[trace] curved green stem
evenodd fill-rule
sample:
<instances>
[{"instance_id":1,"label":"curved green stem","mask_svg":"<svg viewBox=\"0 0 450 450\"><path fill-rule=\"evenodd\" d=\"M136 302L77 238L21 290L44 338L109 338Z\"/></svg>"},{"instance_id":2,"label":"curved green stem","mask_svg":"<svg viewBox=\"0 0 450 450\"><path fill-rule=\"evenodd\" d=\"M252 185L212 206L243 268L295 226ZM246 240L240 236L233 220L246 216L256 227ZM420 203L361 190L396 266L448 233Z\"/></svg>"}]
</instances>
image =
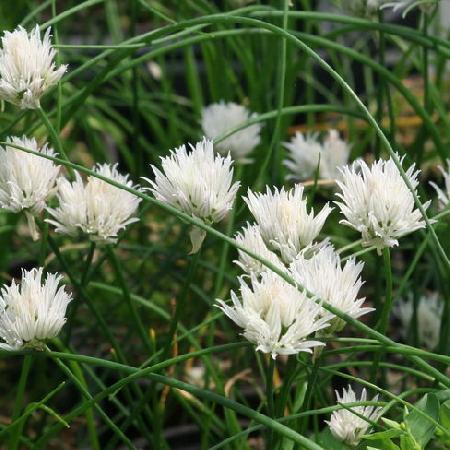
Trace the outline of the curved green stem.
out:
<instances>
[{"instance_id":1,"label":"curved green stem","mask_svg":"<svg viewBox=\"0 0 450 450\"><path fill-rule=\"evenodd\" d=\"M14 404L14 407L12 415L12 422L14 422L20 415L23 403L25 391L29 374L34 358L33 354L26 354L23 360L21 374L19 380L16 397ZM13 427L11 431L11 435L8 448L11 450L14 450L18 449L19 444L22 433L23 427L23 422L16 425L18 426Z\"/></svg>"}]
</instances>

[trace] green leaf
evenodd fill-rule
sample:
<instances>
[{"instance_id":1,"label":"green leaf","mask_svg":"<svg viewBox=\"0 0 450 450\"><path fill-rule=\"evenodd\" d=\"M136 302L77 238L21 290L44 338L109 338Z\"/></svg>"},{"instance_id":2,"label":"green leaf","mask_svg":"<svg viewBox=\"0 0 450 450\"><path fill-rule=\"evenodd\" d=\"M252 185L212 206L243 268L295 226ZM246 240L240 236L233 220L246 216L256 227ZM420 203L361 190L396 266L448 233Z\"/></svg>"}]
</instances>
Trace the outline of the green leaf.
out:
<instances>
[{"instance_id":1,"label":"green leaf","mask_svg":"<svg viewBox=\"0 0 450 450\"><path fill-rule=\"evenodd\" d=\"M400 437L400 440L401 450L422 450L420 446L416 443L412 437L405 434Z\"/></svg>"},{"instance_id":2,"label":"green leaf","mask_svg":"<svg viewBox=\"0 0 450 450\"><path fill-rule=\"evenodd\" d=\"M363 436L363 439L371 440L384 439L396 438L405 433L398 429L391 429L389 430L370 434Z\"/></svg>"},{"instance_id":3,"label":"green leaf","mask_svg":"<svg viewBox=\"0 0 450 450\"><path fill-rule=\"evenodd\" d=\"M420 447L418 448L424 448L429 441L433 436L436 426L429 418L433 418L437 422L439 414L439 402L435 394L429 393L416 403L415 407L425 414L421 414L419 411L413 410L405 417L405 422L410 433Z\"/></svg>"},{"instance_id":4,"label":"green leaf","mask_svg":"<svg viewBox=\"0 0 450 450\"><path fill-rule=\"evenodd\" d=\"M447 429L450 429L450 400L446 400L441 406L439 412L439 421L442 426Z\"/></svg>"},{"instance_id":5,"label":"green leaf","mask_svg":"<svg viewBox=\"0 0 450 450\"><path fill-rule=\"evenodd\" d=\"M435 393L436 396L440 403L443 403L450 399L450 389L446 389Z\"/></svg>"},{"instance_id":6,"label":"green leaf","mask_svg":"<svg viewBox=\"0 0 450 450\"><path fill-rule=\"evenodd\" d=\"M325 428L319 435L318 439L319 443L324 449L331 450L347 450L348 448L343 442L337 439L332 435L330 430L329 428Z\"/></svg>"},{"instance_id":7,"label":"green leaf","mask_svg":"<svg viewBox=\"0 0 450 450\"><path fill-rule=\"evenodd\" d=\"M367 447L367 450L396 450L400 450L400 448L389 439L380 439L374 441L369 444L371 445Z\"/></svg>"}]
</instances>

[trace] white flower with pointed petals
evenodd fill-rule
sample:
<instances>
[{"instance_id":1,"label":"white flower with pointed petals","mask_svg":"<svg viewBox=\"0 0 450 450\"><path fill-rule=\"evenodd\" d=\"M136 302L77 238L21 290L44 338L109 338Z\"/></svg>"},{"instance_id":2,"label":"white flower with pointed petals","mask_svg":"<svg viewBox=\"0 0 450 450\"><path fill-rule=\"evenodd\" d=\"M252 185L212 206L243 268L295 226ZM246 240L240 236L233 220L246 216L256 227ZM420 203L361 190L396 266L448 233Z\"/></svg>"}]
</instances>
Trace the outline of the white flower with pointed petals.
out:
<instances>
[{"instance_id":1,"label":"white flower with pointed petals","mask_svg":"<svg viewBox=\"0 0 450 450\"><path fill-rule=\"evenodd\" d=\"M325 421L329 426L333 436L351 446L356 446L360 441L363 435L366 435L371 425L368 421L375 422L380 418L382 408L374 406L353 406L348 409L341 409L333 412L330 421ZM347 392L344 388L341 397L338 391L336 391L337 402L344 404L367 401L367 391L363 388L361 398L357 399L355 393L349 384ZM358 414L367 418L368 422L357 415L352 413L353 410ZM371 400L375 402L378 400L378 394Z\"/></svg>"},{"instance_id":2,"label":"white flower with pointed petals","mask_svg":"<svg viewBox=\"0 0 450 450\"><path fill-rule=\"evenodd\" d=\"M357 298L360 289L363 283L360 276L364 263L356 263L354 258L348 259L343 267L339 256L334 250L332 246L328 245L319 249L310 259L301 254L292 263L290 267L290 271L294 279L302 286L322 300L339 309L355 319L375 309L363 306L365 298ZM345 324L339 319L335 325L330 327L336 330L342 329ZM321 312L326 313L325 308Z\"/></svg>"},{"instance_id":3,"label":"white flower with pointed petals","mask_svg":"<svg viewBox=\"0 0 450 450\"><path fill-rule=\"evenodd\" d=\"M55 190L55 184L60 168L50 160L30 153L25 152L11 146L6 145L5 147L0 147L0 208L16 213L24 211L27 217L31 234L35 240L38 236L34 220L34 216L41 213L46 206L46 202ZM53 150L45 145L39 148L35 139L29 139L24 136L22 138L14 137L6 139L8 143L32 150L38 153L55 157Z\"/></svg>"},{"instance_id":4,"label":"white flower with pointed petals","mask_svg":"<svg viewBox=\"0 0 450 450\"><path fill-rule=\"evenodd\" d=\"M256 225L247 225L247 227L243 228L242 232L237 233L235 239L238 244L246 248L250 251L267 260L277 267L281 269L285 268L283 264L276 254L269 250L263 240L260 234L259 227ZM241 267L245 272L258 274L269 269L260 262L247 254L243 250L238 250L239 256L239 260L234 262Z\"/></svg>"},{"instance_id":5,"label":"white flower with pointed petals","mask_svg":"<svg viewBox=\"0 0 450 450\"><path fill-rule=\"evenodd\" d=\"M359 161L351 166L345 166L341 171L343 180L338 180L337 183L342 192L336 195L342 200L335 202L340 208L345 218L341 223L351 227L361 232L364 246L376 246L379 252L385 247L392 247L398 245L399 238L426 226L419 210L415 208L413 195L402 178L400 173L393 160L388 160L376 160L370 168L364 161ZM414 189L418 186L418 173L412 165L405 173ZM430 202L426 202L423 206L427 208Z\"/></svg>"},{"instance_id":6,"label":"white flower with pointed petals","mask_svg":"<svg viewBox=\"0 0 450 450\"><path fill-rule=\"evenodd\" d=\"M304 135L300 132L297 132L290 142L284 142L283 146L289 151L288 158L283 161L283 163L290 172L286 179L307 179L314 176L319 165L319 159L322 165L321 156L322 147L318 139L318 133Z\"/></svg>"},{"instance_id":7,"label":"white flower with pointed petals","mask_svg":"<svg viewBox=\"0 0 450 450\"><path fill-rule=\"evenodd\" d=\"M152 185L150 189L157 200L167 203L188 214L209 224L217 223L223 220L232 208L240 182L233 183L233 172L231 156L224 157L214 154L212 141L205 138L187 151L185 144L171 152L169 156L161 157L163 172L152 165L155 176L154 180L143 178ZM191 239L193 247L192 252L198 251L205 236L204 232L195 227L191 233Z\"/></svg>"},{"instance_id":8,"label":"white flower with pointed petals","mask_svg":"<svg viewBox=\"0 0 450 450\"><path fill-rule=\"evenodd\" d=\"M439 343L441 324L444 308L444 304L439 298L437 292L430 295L420 297L418 302L417 311L417 327L418 339L421 345L431 351L435 350ZM400 318L402 325L401 329L403 338L407 338L411 327L411 322L413 318L413 300L409 298L409 301L399 300L394 309L396 316Z\"/></svg>"},{"instance_id":9,"label":"white flower with pointed petals","mask_svg":"<svg viewBox=\"0 0 450 450\"><path fill-rule=\"evenodd\" d=\"M339 168L348 163L350 152L350 148L347 142L341 139L337 130L330 130L323 142L322 149L322 156L320 166L320 174L322 178L331 179L338 179L340 175Z\"/></svg>"},{"instance_id":10,"label":"white flower with pointed petals","mask_svg":"<svg viewBox=\"0 0 450 450\"><path fill-rule=\"evenodd\" d=\"M59 206L55 208L48 208L48 212L53 218L46 221L55 226L57 232L72 236L76 236L80 232L89 235L92 240L107 243L116 242L119 232L130 224L140 220L134 217L141 199L130 192L118 188L94 176L90 176L85 184L78 173L75 173L75 180L71 182L64 178L59 178L57 182ZM128 175L121 175L117 169L117 165L104 164L95 166L94 171L100 175L108 178L128 187L134 187Z\"/></svg>"},{"instance_id":11,"label":"white flower with pointed petals","mask_svg":"<svg viewBox=\"0 0 450 450\"><path fill-rule=\"evenodd\" d=\"M204 135L209 139L214 140L246 122L250 119L256 117L256 114L251 114L247 108L232 102L223 102L212 104L202 109L201 123ZM230 152L232 159L239 163L252 162L247 157L260 142L261 124L256 123L234 133L229 136L222 141L214 145L214 149L221 154L226 155Z\"/></svg>"},{"instance_id":12,"label":"white flower with pointed petals","mask_svg":"<svg viewBox=\"0 0 450 450\"><path fill-rule=\"evenodd\" d=\"M325 221L332 209L327 203L315 217L312 211L308 213L306 200L303 196L304 187L298 184L292 189L287 191L274 188L274 192L268 186L265 193L253 193L249 188L248 195L244 199L259 226L261 236L269 249L279 252L284 262L289 263L304 249L311 246L320 233Z\"/></svg>"},{"instance_id":13,"label":"white flower with pointed petals","mask_svg":"<svg viewBox=\"0 0 450 450\"><path fill-rule=\"evenodd\" d=\"M445 186L445 191L439 188L435 182L429 182L437 192L439 205L439 209L445 209L449 205L450 201L450 158L447 161L447 166L448 170L446 172L443 167L439 166L439 170L440 170L444 178Z\"/></svg>"},{"instance_id":14,"label":"white flower with pointed petals","mask_svg":"<svg viewBox=\"0 0 450 450\"><path fill-rule=\"evenodd\" d=\"M290 143L284 143L284 145L289 152L289 159L282 161L290 173L286 179L296 179L300 180L314 177L318 168L320 178L329 179L333 180L339 177L339 167L347 164L350 153L350 148L348 144L340 138L338 131L334 130L330 130L323 143L319 142L317 133L306 135L306 137L298 131Z\"/></svg>"},{"instance_id":15,"label":"white flower with pointed petals","mask_svg":"<svg viewBox=\"0 0 450 450\"><path fill-rule=\"evenodd\" d=\"M301 352L312 353L312 348L325 345L321 342L307 339L311 334L328 326L331 315L320 317L321 307L273 272L262 272L259 278L253 272L250 276L250 284L247 284L243 277L239 277L241 301L233 291L231 291L232 306L228 306L223 300L217 300L220 309L243 330L243 336L249 341L257 346L256 350L265 353L270 353L274 359L279 355L289 355Z\"/></svg>"},{"instance_id":16,"label":"white flower with pointed petals","mask_svg":"<svg viewBox=\"0 0 450 450\"><path fill-rule=\"evenodd\" d=\"M68 68L65 64L56 68L54 61L56 53L50 42L50 27L41 40L39 26L37 26L28 34L24 28L20 26L12 32L5 31L2 40L2 48L0 52L0 98L7 101L23 109L34 109L40 107L40 99L51 86L56 85Z\"/></svg>"},{"instance_id":17,"label":"white flower with pointed petals","mask_svg":"<svg viewBox=\"0 0 450 450\"><path fill-rule=\"evenodd\" d=\"M0 302L0 339L4 342L0 342L0 349L13 351L28 347L39 349L44 348L46 340L56 337L66 321L65 317L66 309L71 300L71 296L65 292L64 287L59 287L62 276L55 274L48 274L43 282L43 268L22 272L22 279L19 285L14 282L9 286L5 286L1 289Z\"/></svg>"}]
</instances>

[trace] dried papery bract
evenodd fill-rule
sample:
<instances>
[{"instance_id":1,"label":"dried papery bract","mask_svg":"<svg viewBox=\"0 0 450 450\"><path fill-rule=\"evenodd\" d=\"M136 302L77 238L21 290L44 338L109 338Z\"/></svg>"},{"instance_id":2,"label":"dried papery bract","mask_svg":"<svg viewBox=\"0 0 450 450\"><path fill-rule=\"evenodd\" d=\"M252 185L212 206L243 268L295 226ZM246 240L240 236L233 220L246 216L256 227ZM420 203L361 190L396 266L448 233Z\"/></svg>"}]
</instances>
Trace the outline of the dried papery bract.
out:
<instances>
[{"instance_id":1,"label":"dried papery bract","mask_svg":"<svg viewBox=\"0 0 450 450\"><path fill-rule=\"evenodd\" d=\"M361 439L368 431L370 427L370 422L376 422L380 417L382 408L374 406L353 406L348 409L341 409L333 412L330 421L325 421L329 426L333 436L351 446L357 446ZM349 384L348 390L343 389L342 397L337 390L336 392L337 401L343 404L367 401L367 390L363 389L361 397L357 399L354 391ZM367 418L367 421L357 415L352 413L353 410L358 414ZM372 401L376 402L379 396L375 396Z\"/></svg>"},{"instance_id":2,"label":"dried papery bract","mask_svg":"<svg viewBox=\"0 0 450 450\"><path fill-rule=\"evenodd\" d=\"M436 191L438 196L439 209L444 210L450 203L450 159L447 159L447 170L440 166L439 165L439 169L444 177L445 189L440 189L435 182L430 182L430 183Z\"/></svg>"},{"instance_id":3,"label":"dried papery bract","mask_svg":"<svg viewBox=\"0 0 450 450\"><path fill-rule=\"evenodd\" d=\"M251 113L246 107L232 102L219 102L203 108L201 120L202 129L205 136L212 141L246 122L257 115ZM249 126L232 134L220 142L214 144L214 149L225 156L230 152L232 159L238 163L245 163L252 162L247 157L260 142L261 124L257 123Z\"/></svg>"},{"instance_id":4,"label":"dried papery bract","mask_svg":"<svg viewBox=\"0 0 450 450\"><path fill-rule=\"evenodd\" d=\"M66 320L65 316L67 307L71 300L71 296L67 294L63 286L59 286L62 276L55 274L48 274L43 281L43 268L27 271L23 271L21 283L17 284L13 281L11 285L2 287L0 298L0 339L4 342L0 342L0 349L15 351L26 348L44 349L46 341L58 335Z\"/></svg>"},{"instance_id":5,"label":"dried papery bract","mask_svg":"<svg viewBox=\"0 0 450 450\"><path fill-rule=\"evenodd\" d=\"M308 338L314 333L327 327L332 315L321 315L321 307L313 300L308 298L295 287L289 284L276 274L272 272L262 272L259 277L254 273L250 274L250 282L245 281L247 277L239 277L240 291L240 297L231 291L232 306L227 305L223 300L217 300L220 309L243 330L243 336L249 341L257 346L255 350L268 353L275 359L278 355L290 355L302 352L312 353L313 348L324 345L322 342Z\"/></svg>"},{"instance_id":6,"label":"dried papery bract","mask_svg":"<svg viewBox=\"0 0 450 450\"><path fill-rule=\"evenodd\" d=\"M363 246L375 246L380 254L381 249L398 245L398 239L426 226L420 211L415 207L414 196L406 184L393 160L376 160L370 168L364 161L355 162L352 166L345 166L342 170L342 180L336 181L341 191L337 195L342 200L335 202L345 217L340 223L350 226L362 234ZM406 171L406 175L415 191L418 184L418 174L413 165ZM425 210L431 202L427 202L423 206Z\"/></svg>"},{"instance_id":7,"label":"dried papery bract","mask_svg":"<svg viewBox=\"0 0 450 450\"><path fill-rule=\"evenodd\" d=\"M344 313L356 319L365 314L374 310L373 308L363 306L366 298L358 298L358 293L363 283L360 276L364 263L356 263L355 259L351 258L342 266L339 255L335 252L332 246L328 245L318 250L312 257L308 258L301 254L291 263L290 270L292 276L299 284L322 300L337 308ZM325 330L326 333L335 331L339 331L344 327L345 322L339 318L335 317L330 327ZM326 310L322 308L322 314L329 314Z\"/></svg>"},{"instance_id":8,"label":"dried papery bract","mask_svg":"<svg viewBox=\"0 0 450 450\"><path fill-rule=\"evenodd\" d=\"M332 209L327 203L315 217L313 210L308 212L306 199L302 197L305 189L299 184L287 191L282 187L279 191L276 187L272 191L268 186L265 193L254 193L249 189L247 197L244 197L250 211L258 224L261 235L268 248L281 254L281 257L285 263L289 263L304 249L312 246Z\"/></svg>"},{"instance_id":9,"label":"dried papery bract","mask_svg":"<svg viewBox=\"0 0 450 450\"><path fill-rule=\"evenodd\" d=\"M57 232L73 236L82 233L89 236L92 240L102 243L113 243L117 241L118 233L129 225L139 220L135 215L141 199L132 193L114 186L94 176L90 176L85 184L79 174L75 172L75 180L71 182L64 178L57 179L59 207L47 209L52 218L46 221L55 226ZM117 165L95 165L94 172L130 188L136 188L133 184L128 175L122 175L118 172Z\"/></svg>"},{"instance_id":10,"label":"dried papery bract","mask_svg":"<svg viewBox=\"0 0 450 450\"><path fill-rule=\"evenodd\" d=\"M143 178L151 185L150 189L157 200L167 203L209 225L223 220L232 208L240 182L233 183L233 162L229 155L225 157L214 153L212 141L205 139L190 146L192 151L188 151L185 145L171 151L169 155L161 158L162 171L153 166L154 180ZM190 234L192 246L192 253L197 252L200 248L205 235L204 231L194 227Z\"/></svg>"},{"instance_id":11,"label":"dried papery bract","mask_svg":"<svg viewBox=\"0 0 450 450\"><path fill-rule=\"evenodd\" d=\"M39 236L35 224L35 216L41 213L46 206L47 201L55 191L55 186L60 168L52 161L40 156L22 151L18 148L6 145L0 148L0 208L17 213L23 211L26 215L28 222L31 236L36 240ZM7 141L15 146L25 148L41 154L56 157L56 153L45 144L40 148L35 139L29 139L24 136L22 138L14 137L8 138Z\"/></svg>"},{"instance_id":12,"label":"dried papery bract","mask_svg":"<svg viewBox=\"0 0 450 450\"><path fill-rule=\"evenodd\" d=\"M57 53L50 43L50 28L47 29L42 40L38 24L29 34L21 25L12 32L5 31L2 40L2 48L0 52L0 98L13 104L23 109L34 109L39 107L41 97L53 86L57 84L67 69L67 65L62 65L56 68L54 60Z\"/></svg>"},{"instance_id":13,"label":"dried papery bract","mask_svg":"<svg viewBox=\"0 0 450 450\"><path fill-rule=\"evenodd\" d=\"M253 253L270 262L275 266L281 269L284 269L284 265L275 253L269 250L263 240L260 233L258 225L248 225L242 229L242 231L236 234L235 239L237 243ZM242 250L238 250L239 259L234 262L241 267L245 272L259 274L264 271L270 270L259 261L249 255Z\"/></svg>"}]
</instances>

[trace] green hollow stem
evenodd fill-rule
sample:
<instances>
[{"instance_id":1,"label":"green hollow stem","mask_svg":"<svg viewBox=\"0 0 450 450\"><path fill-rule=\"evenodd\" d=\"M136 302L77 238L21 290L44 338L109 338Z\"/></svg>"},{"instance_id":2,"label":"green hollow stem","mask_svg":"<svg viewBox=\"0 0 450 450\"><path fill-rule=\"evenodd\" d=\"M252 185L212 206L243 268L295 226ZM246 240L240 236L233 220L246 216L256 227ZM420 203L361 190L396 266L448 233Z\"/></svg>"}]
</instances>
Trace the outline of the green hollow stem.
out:
<instances>
[{"instance_id":1,"label":"green hollow stem","mask_svg":"<svg viewBox=\"0 0 450 450\"><path fill-rule=\"evenodd\" d=\"M80 285L83 286L87 285L89 271L94 257L96 245L95 241L91 241L88 254L86 260L83 273L81 277ZM75 300L71 306L69 313L67 328L67 336L65 340L67 346L71 338L72 331L74 319L76 316L80 303L79 301Z\"/></svg>"},{"instance_id":2,"label":"green hollow stem","mask_svg":"<svg viewBox=\"0 0 450 450\"><path fill-rule=\"evenodd\" d=\"M48 117L44 111L40 106L37 111L49 134L50 134L51 140L56 149L57 153L60 154L65 161L70 162L70 161L63 147L60 139L57 132L51 123ZM69 173L70 178L74 180L74 171L72 167L68 166L67 169Z\"/></svg>"},{"instance_id":3,"label":"green hollow stem","mask_svg":"<svg viewBox=\"0 0 450 450\"><path fill-rule=\"evenodd\" d=\"M64 372L77 388L80 392L83 397L88 401L93 399L92 395L88 391L84 384L84 381L81 374L81 370L77 376L71 371L69 367L64 364L60 359L56 358L55 361L59 368ZM100 406L99 403L95 403L92 405L102 418L108 425L120 438L127 446L131 450L137 450L128 437L124 435L120 429L109 417ZM100 445L97 440L95 445L94 443L94 450L100 450Z\"/></svg>"},{"instance_id":4,"label":"green hollow stem","mask_svg":"<svg viewBox=\"0 0 450 450\"><path fill-rule=\"evenodd\" d=\"M80 414L94 403L121 389L129 383L139 378L144 377L156 382L178 389L184 390L203 400L211 401L245 416L266 427L272 428L277 433L301 445L303 449L316 450L324 450L321 446L275 420L254 410L214 392L190 385L179 380L154 373L164 368L188 359L212 353L218 353L249 345L248 343L234 343L201 350L172 358L147 368L141 369L117 363L83 355L74 355L57 352L51 352L44 354L54 358L71 359L89 364L113 367L129 375L94 396L92 400L87 401L69 414L64 419L68 421ZM48 435L52 435L60 428L62 424L54 424Z\"/></svg>"},{"instance_id":5,"label":"green hollow stem","mask_svg":"<svg viewBox=\"0 0 450 450\"><path fill-rule=\"evenodd\" d=\"M275 419L274 399L273 382L275 367L275 359L269 356L269 361L267 365L265 381L266 381L266 394L267 408L268 416ZM273 430L269 429L267 437L267 448L270 449L274 447L274 441Z\"/></svg>"},{"instance_id":6,"label":"green hollow stem","mask_svg":"<svg viewBox=\"0 0 450 450\"><path fill-rule=\"evenodd\" d=\"M389 247L385 247L383 250L383 259L386 283L386 288L385 299L379 321L376 327L381 334L385 336L388 326L393 302L392 289L392 274L391 259ZM374 358L374 362L372 368L372 379L374 383L377 379L377 375L379 367L379 364L385 354L384 350L376 354Z\"/></svg>"},{"instance_id":7,"label":"green hollow stem","mask_svg":"<svg viewBox=\"0 0 450 450\"><path fill-rule=\"evenodd\" d=\"M32 366L34 357L33 354L26 354L23 360L21 373L18 385L17 392L12 415L12 422L14 422L20 415L22 407L27 383L29 374ZM20 438L22 434L23 427L23 423L19 423L14 427L12 428L11 433L8 449L13 450L17 450L19 446Z\"/></svg>"},{"instance_id":8,"label":"green hollow stem","mask_svg":"<svg viewBox=\"0 0 450 450\"><path fill-rule=\"evenodd\" d=\"M383 77L379 76L378 77L377 102L377 107L376 118L379 124L382 124L382 120L384 115L384 101L385 86L386 84ZM379 48L379 59L378 61L381 66L385 67L385 56L386 40L384 32L380 29L378 42ZM380 157L380 141L378 136L376 136L375 155L376 159ZM383 11L379 9L378 15L378 19L379 23L383 23Z\"/></svg>"},{"instance_id":9,"label":"green hollow stem","mask_svg":"<svg viewBox=\"0 0 450 450\"><path fill-rule=\"evenodd\" d=\"M189 294L190 286L195 276L196 270L200 259L201 249L200 249L190 258L189 263L189 269L184 283L183 288L180 294L176 300L175 311L174 315L168 334L168 339L162 353L161 360L165 360L170 353L171 348L174 342L174 337L175 337L180 319L182 316L186 305L186 301Z\"/></svg>"},{"instance_id":10,"label":"green hollow stem","mask_svg":"<svg viewBox=\"0 0 450 450\"><path fill-rule=\"evenodd\" d=\"M392 307L393 300L392 291L392 272L390 251L391 250L387 247L383 249L383 257L384 267L386 282L386 293L385 300L379 322L378 327L379 332L385 335L388 327L390 315Z\"/></svg>"},{"instance_id":11,"label":"green hollow stem","mask_svg":"<svg viewBox=\"0 0 450 450\"><path fill-rule=\"evenodd\" d=\"M123 297L130 311L132 319L134 323L141 338L143 344L146 348L146 350L150 355L153 351L153 347L149 335L146 331L137 310L136 305L131 299L130 293L126 282L124 276L121 264L114 250L108 245L106 249L110 260L114 268L118 282L122 290Z\"/></svg>"}]
</instances>

